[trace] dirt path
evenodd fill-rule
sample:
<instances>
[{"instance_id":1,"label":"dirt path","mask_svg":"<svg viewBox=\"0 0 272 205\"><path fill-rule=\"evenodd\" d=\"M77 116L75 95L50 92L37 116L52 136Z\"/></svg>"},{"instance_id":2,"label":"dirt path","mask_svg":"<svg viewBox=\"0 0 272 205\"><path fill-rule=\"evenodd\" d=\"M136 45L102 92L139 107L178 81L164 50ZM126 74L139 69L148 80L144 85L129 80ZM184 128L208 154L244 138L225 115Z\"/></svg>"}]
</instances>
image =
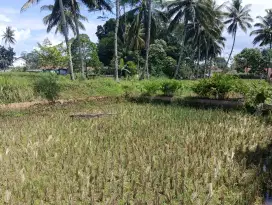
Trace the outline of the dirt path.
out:
<instances>
[{"instance_id":1,"label":"dirt path","mask_svg":"<svg viewBox=\"0 0 272 205\"><path fill-rule=\"evenodd\" d=\"M43 101L39 101L25 102L16 103L4 104L0 104L0 110L11 109L24 109L29 108L36 105L48 105L53 102L44 100ZM57 100L55 103L63 104L68 103L73 103L83 101L92 101L104 99L108 98L110 97L104 96L95 96L97 97L92 97L76 99L62 100Z\"/></svg>"}]
</instances>

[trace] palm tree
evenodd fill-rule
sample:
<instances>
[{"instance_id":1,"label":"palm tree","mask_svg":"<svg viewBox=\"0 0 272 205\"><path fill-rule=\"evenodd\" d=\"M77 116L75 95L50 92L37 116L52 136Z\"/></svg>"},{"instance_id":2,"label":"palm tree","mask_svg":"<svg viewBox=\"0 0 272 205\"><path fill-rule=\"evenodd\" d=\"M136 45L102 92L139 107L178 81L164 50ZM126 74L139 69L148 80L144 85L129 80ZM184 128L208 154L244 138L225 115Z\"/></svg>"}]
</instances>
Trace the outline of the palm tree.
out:
<instances>
[{"instance_id":1,"label":"palm tree","mask_svg":"<svg viewBox=\"0 0 272 205\"><path fill-rule=\"evenodd\" d=\"M47 24L47 32L50 32L55 26L56 28L55 33L60 33L64 36L65 31L65 27L63 27L63 25L61 13L58 1L56 1L54 5L46 5L41 7L41 11L47 10L51 12L51 13L43 18L43 21L46 26ZM81 15L80 12L78 5L77 5L76 9L77 10L72 12L71 6L72 8L71 1L64 1L65 5L64 6L64 11L67 25L68 29L68 36L69 34L69 30L71 30L75 36L79 31L79 29L84 30L85 30L85 28L83 24L80 20L85 21L87 21L87 18ZM81 72L83 80L85 78L84 71L84 61L82 57L81 62ZM82 55L81 48L81 44L79 44L79 48L80 58Z\"/></svg>"},{"instance_id":2,"label":"palm tree","mask_svg":"<svg viewBox=\"0 0 272 205\"><path fill-rule=\"evenodd\" d=\"M130 23L130 26L128 30L129 35L128 36L128 43L133 38L132 35L133 35L139 31L139 29L143 27L145 31L146 55L148 56L149 49L149 45L153 40L156 35L157 22L161 20L165 21L166 19L162 12L160 10L154 9L151 8L151 4L148 2L152 0L143 0L139 2L134 1L132 0L130 3L134 8L126 13L126 15L124 15L120 18L122 19L126 16L126 20ZM146 58L144 71L142 72L141 79L145 77L146 76L144 75L149 76L148 71L148 59Z\"/></svg>"},{"instance_id":3,"label":"palm tree","mask_svg":"<svg viewBox=\"0 0 272 205\"><path fill-rule=\"evenodd\" d=\"M10 46L10 44L14 44L16 43L15 36L15 32L9 25L4 32L2 36L2 40L4 40L5 44L9 44L9 48Z\"/></svg>"},{"instance_id":4,"label":"palm tree","mask_svg":"<svg viewBox=\"0 0 272 205\"><path fill-rule=\"evenodd\" d=\"M83 80L85 78L84 71L84 61L82 53L82 46L80 38L80 31L79 33L80 24L79 19L77 14L79 10L79 8L78 4L76 0L70 0L72 5L72 9L71 9L74 16L74 20L76 29L76 36L79 43L79 51L81 62L81 67L82 71L81 71ZM82 3L86 5L89 9L91 11L95 10L96 9L101 10L105 9L103 10L111 11L111 7L109 3L107 1L103 0L81 0ZM86 74L87 76L87 72L86 70Z\"/></svg>"},{"instance_id":5,"label":"palm tree","mask_svg":"<svg viewBox=\"0 0 272 205\"><path fill-rule=\"evenodd\" d=\"M115 79L116 81L120 80L118 78L118 32L119 26L120 10L120 4L119 0L116 0L116 23L115 27L114 44L114 51L115 67Z\"/></svg>"},{"instance_id":6,"label":"palm tree","mask_svg":"<svg viewBox=\"0 0 272 205\"><path fill-rule=\"evenodd\" d=\"M145 62L145 66L144 71L145 69L147 79L149 79L149 71L148 66L149 66L148 62L149 56L150 42L151 28L151 24L152 18L151 20L152 15L151 8L152 4L152 0L148 0L148 21L147 30L146 47L146 53Z\"/></svg>"},{"instance_id":7,"label":"palm tree","mask_svg":"<svg viewBox=\"0 0 272 205\"><path fill-rule=\"evenodd\" d=\"M129 32L127 38L128 39L130 39L126 41L131 43L128 44L127 50L128 49L132 49L130 50L136 51L137 59L137 67L138 73L140 70L140 51L145 48L145 39L144 41L145 36L144 29L142 24L135 24L133 25L138 27L131 29L130 30L130 25L128 26L129 30Z\"/></svg>"},{"instance_id":8,"label":"palm tree","mask_svg":"<svg viewBox=\"0 0 272 205\"><path fill-rule=\"evenodd\" d=\"M260 46L264 46L269 45L269 48L272 49L272 9L270 10L266 10L267 15L263 17L259 16L257 17L260 21L260 22L255 24L254 27L259 28L253 31L252 31L250 35L256 35L256 36L253 41L253 43L254 45L259 44Z\"/></svg>"},{"instance_id":9,"label":"palm tree","mask_svg":"<svg viewBox=\"0 0 272 205\"><path fill-rule=\"evenodd\" d=\"M68 38L68 29L64 27L67 25L64 11L63 0L59 0L55 0L55 4L58 1L61 13L61 17L63 18L63 25L65 36L65 40L67 47L67 51L69 55L69 62L70 68L71 78L74 79L73 74L73 69L72 60ZM94 9L103 10L101 9L111 10L111 7L109 3L105 0L81 0L83 4L85 4L92 12ZM69 1L70 2L72 7L70 7L72 11L74 18L75 25L76 29L77 37L80 43L79 28L80 26L78 21L77 20L77 14L76 14L78 10L77 11L78 6L77 2L75 0L64 0L67 4L67 1ZM32 5L34 4L38 4L41 0L27 0L27 1L23 6L21 10L22 11L24 11ZM81 52L81 64L83 65L83 60L82 62L83 57ZM83 70L85 68L82 66ZM81 47L80 50L81 51Z\"/></svg>"},{"instance_id":10,"label":"palm tree","mask_svg":"<svg viewBox=\"0 0 272 205\"><path fill-rule=\"evenodd\" d=\"M171 18L172 19L169 25L169 30L171 31L182 22L183 22L184 26L184 29L182 35L183 37L181 41L179 58L178 61L174 77L176 78L178 76L180 67L181 65L182 58L185 42L186 35L189 22L193 23L197 22L201 25L208 23L206 22L212 19L212 15L208 6L207 2L202 1L198 0L176 0L171 2L168 5L168 10L169 18Z\"/></svg>"},{"instance_id":11,"label":"palm tree","mask_svg":"<svg viewBox=\"0 0 272 205\"><path fill-rule=\"evenodd\" d=\"M228 33L233 35L233 43L230 54L227 61L226 67L228 66L231 56L233 52L234 46L235 44L237 31L239 27L243 30L241 31L247 32L247 29L252 27L251 24L253 21L253 20L250 15L251 10L250 7L252 5L245 5L243 8L242 4L242 0L232 0L231 5L227 6L226 5L227 11L226 15L227 19L224 23L229 25L227 29Z\"/></svg>"},{"instance_id":12,"label":"palm tree","mask_svg":"<svg viewBox=\"0 0 272 205\"><path fill-rule=\"evenodd\" d=\"M269 48L271 52L272 46L272 9L268 9L270 10L266 10L267 15L263 17L259 16L257 17L260 21L260 22L255 24L254 27L259 28L253 31L252 31L250 35L254 35L256 36L253 41L253 43L254 45L259 44L260 46L264 46L269 45ZM269 64L272 64L271 63L271 56L269 53ZM270 66L272 65L268 65Z\"/></svg>"},{"instance_id":13,"label":"palm tree","mask_svg":"<svg viewBox=\"0 0 272 205\"><path fill-rule=\"evenodd\" d=\"M41 11L50 11L51 13L43 18L43 21L46 26L47 24L47 30L48 34L54 27L55 29L55 34L59 33L63 35L64 36L65 27L64 29L62 20L61 13L59 6L59 5L56 1L55 5L46 5L41 7ZM72 31L75 36L77 32L75 24L74 17L73 13L72 13L70 8L66 6L64 6L64 11L67 25L68 29L68 36L70 30ZM83 17L78 11L77 13L77 18L78 26L81 30L85 30L85 27L82 21L87 21L87 19L84 15Z\"/></svg>"},{"instance_id":14,"label":"palm tree","mask_svg":"<svg viewBox=\"0 0 272 205\"><path fill-rule=\"evenodd\" d=\"M71 47L69 43L68 35L68 31L66 19L64 10L63 1L64 0L55 0L55 4L59 4L59 7L61 15L62 20L63 36L64 34L67 50L67 52L69 56L69 69L71 80L74 80L73 66L72 59L71 51ZM42 0L28 0L23 6L21 9L21 11L24 11L32 5L35 4L39 3Z\"/></svg>"}]
</instances>

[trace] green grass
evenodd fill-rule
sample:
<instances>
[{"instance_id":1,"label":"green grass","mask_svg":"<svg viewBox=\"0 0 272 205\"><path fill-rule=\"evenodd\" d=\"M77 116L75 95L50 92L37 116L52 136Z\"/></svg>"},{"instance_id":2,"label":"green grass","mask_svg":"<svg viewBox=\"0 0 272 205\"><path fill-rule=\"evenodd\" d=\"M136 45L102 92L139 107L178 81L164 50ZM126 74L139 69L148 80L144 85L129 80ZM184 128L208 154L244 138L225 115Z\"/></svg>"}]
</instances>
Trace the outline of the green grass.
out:
<instances>
[{"instance_id":1,"label":"green grass","mask_svg":"<svg viewBox=\"0 0 272 205\"><path fill-rule=\"evenodd\" d=\"M86 103L66 106L40 107L22 112L6 111L0 113L0 204L67 204L181 204L192 205L199 204L260 205L262 196L262 182L267 180L261 171L262 165L258 154L254 155L253 160L248 156L267 147L267 143L271 143L271 135L272 127L263 123L257 118L237 112L231 112L227 113L220 110L198 110L173 106L154 105L146 104L141 105L126 103L105 102L103 103ZM68 115L78 112L98 113L99 112L116 113L116 115L87 120L71 119Z\"/></svg>"},{"instance_id":2,"label":"green grass","mask_svg":"<svg viewBox=\"0 0 272 205\"><path fill-rule=\"evenodd\" d=\"M74 81L70 81L69 76L59 76L59 82L61 89L60 95L59 99L70 99L87 98L91 96L108 96L139 95L144 92L144 85L147 81L130 80L126 80L122 79L119 83L115 82L113 79L109 78L98 77L94 79L82 81L78 79ZM34 82L46 73L35 73L15 72L10 73L0 73L0 104L7 103L41 100L42 98L34 93ZM195 96L194 92L192 90L192 86L198 81L182 80L181 83L183 88L178 90L174 95L178 97ZM149 81L152 82L156 82L160 83L167 79L154 78ZM247 86L250 86L250 83L257 80L244 80ZM160 91L158 94L162 94Z\"/></svg>"}]
</instances>

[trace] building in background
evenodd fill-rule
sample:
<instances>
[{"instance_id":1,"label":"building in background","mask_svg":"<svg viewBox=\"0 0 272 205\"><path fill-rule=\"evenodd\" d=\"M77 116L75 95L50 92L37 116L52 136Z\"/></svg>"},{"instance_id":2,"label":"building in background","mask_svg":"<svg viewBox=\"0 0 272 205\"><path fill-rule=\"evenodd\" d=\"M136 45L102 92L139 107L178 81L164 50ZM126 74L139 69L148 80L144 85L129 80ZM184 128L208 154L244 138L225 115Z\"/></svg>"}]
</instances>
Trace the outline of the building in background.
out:
<instances>
[{"instance_id":1,"label":"building in background","mask_svg":"<svg viewBox=\"0 0 272 205\"><path fill-rule=\"evenodd\" d=\"M12 68L21 68L26 67L26 60L25 60L22 58L15 58L15 59L11 67Z\"/></svg>"}]
</instances>

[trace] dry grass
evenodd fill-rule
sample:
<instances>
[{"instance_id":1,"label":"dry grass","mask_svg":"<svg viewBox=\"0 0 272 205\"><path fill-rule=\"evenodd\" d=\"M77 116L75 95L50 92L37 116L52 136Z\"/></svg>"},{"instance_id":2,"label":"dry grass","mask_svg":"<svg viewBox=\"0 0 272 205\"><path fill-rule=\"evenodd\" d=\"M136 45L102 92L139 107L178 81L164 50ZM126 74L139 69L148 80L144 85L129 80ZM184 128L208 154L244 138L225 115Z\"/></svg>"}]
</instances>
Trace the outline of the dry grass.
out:
<instances>
[{"instance_id":1,"label":"dry grass","mask_svg":"<svg viewBox=\"0 0 272 205\"><path fill-rule=\"evenodd\" d=\"M226 113L219 110L198 110L173 106L151 105L141 105L125 103L80 104L63 107L43 107L32 110L20 112L9 112L1 113L0 124L0 203L15 204L183 204L187 205L222 204L234 205L245 204L261 204L261 184L263 175L258 173L261 165L250 165L247 160L247 153L256 150L257 146L264 148L271 142L271 127L262 123L256 118L236 112ZM89 120L70 119L69 114L77 112L102 113L119 113L115 116L111 116Z\"/></svg>"}]
</instances>

